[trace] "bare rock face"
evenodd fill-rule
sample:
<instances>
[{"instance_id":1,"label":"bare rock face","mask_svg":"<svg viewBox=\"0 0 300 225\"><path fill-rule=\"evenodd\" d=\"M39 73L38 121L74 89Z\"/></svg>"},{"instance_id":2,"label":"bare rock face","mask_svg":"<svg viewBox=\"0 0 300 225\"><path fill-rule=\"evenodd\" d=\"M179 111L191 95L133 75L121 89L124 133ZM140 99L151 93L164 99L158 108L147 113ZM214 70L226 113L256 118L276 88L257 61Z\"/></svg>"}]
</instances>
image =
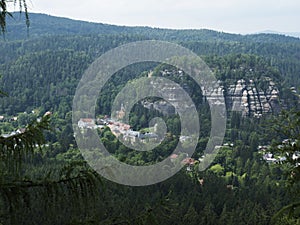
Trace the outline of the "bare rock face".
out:
<instances>
[{"instance_id":1,"label":"bare rock face","mask_svg":"<svg viewBox=\"0 0 300 225\"><path fill-rule=\"evenodd\" d=\"M218 80L212 88L201 87L203 98L207 100L214 105L219 105L224 104L219 100L225 98L226 108L229 111L237 111L242 112L242 116L258 117L258 118L265 114L276 112L280 111L279 104L279 91L274 81L269 77L261 77L252 79L248 78L241 79L234 81L229 79L224 81ZM161 90L166 93L169 102L162 100L155 102L144 101L143 103L144 107L151 109L151 108L159 111L165 115L171 115L176 113L170 102L177 102L173 101L174 95L174 88L170 88L165 84L159 84ZM181 78L183 74L183 71L173 70L166 70L166 69L162 71L161 70L159 75L163 77L166 76L173 76ZM183 88L188 90L187 88Z\"/></svg>"},{"instance_id":2,"label":"bare rock face","mask_svg":"<svg viewBox=\"0 0 300 225\"><path fill-rule=\"evenodd\" d=\"M228 109L232 109L234 111L241 111L244 116L249 116L260 117L266 113L271 113L277 111L279 106L279 93L278 89L275 84L270 78L267 77L256 81L252 80L246 80L242 79L237 81L234 85L230 85L227 89L227 93L225 96L227 104Z\"/></svg>"}]
</instances>

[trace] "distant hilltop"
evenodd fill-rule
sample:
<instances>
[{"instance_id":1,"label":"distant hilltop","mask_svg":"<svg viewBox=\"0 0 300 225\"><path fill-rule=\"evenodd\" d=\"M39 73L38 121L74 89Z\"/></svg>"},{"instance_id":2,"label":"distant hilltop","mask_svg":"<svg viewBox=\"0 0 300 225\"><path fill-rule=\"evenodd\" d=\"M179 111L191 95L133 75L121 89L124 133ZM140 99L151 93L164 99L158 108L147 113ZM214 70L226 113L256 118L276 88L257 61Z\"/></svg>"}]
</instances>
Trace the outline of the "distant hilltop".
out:
<instances>
[{"instance_id":1,"label":"distant hilltop","mask_svg":"<svg viewBox=\"0 0 300 225\"><path fill-rule=\"evenodd\" d=\"M121 26L99 23L90 22L75 20L67 18L53 16L45 14L35 13L29 13L30 23L30 27L28 31L25 22L24 14L17 12L13 13L13 18L8 17L7 24L6 40L17 40L34 38L43 36L64 35L118 35L122 34L131 35L135 35L146 38L156 39L170 41L226 41L249 42L279 42L283 43L292 42L298 42L299 38L288 37L279 33L266 32L257 34L252 34L246 35L226 33L205 29L165 29L140 26ZM297 37L300 36L298 32Z\"/></svg>"},{"instance_id":2,"label":"distant hilltop","mask_svg":"<svg viewBox=\"0 0 300 225\"><path fill-rule=\"evenodd\" d=\"M297 38L300 38L300 32L281 32L269 30L264 31L258 33L260 34L271 34L284 35Z\"/></svg>"}]
</instances>

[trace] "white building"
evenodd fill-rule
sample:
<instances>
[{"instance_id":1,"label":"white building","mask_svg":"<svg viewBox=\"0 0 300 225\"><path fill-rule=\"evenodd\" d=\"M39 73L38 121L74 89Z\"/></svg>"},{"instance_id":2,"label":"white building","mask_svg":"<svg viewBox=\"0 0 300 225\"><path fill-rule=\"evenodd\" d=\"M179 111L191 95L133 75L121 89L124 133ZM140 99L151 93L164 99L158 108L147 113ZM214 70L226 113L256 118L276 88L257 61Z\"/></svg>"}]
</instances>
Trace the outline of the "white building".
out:
<instances>
[{"instance_id":1,"label":"white building","mask_svg":"<svg viewBox=\"0 0 300 225\"><path fill-rule=\"evenodd\" d=\"M94 119L90 118L81 118L78 122L78 127L82 129L96 129L97 127L95 123Z\"/></svg>"}]
</instances>

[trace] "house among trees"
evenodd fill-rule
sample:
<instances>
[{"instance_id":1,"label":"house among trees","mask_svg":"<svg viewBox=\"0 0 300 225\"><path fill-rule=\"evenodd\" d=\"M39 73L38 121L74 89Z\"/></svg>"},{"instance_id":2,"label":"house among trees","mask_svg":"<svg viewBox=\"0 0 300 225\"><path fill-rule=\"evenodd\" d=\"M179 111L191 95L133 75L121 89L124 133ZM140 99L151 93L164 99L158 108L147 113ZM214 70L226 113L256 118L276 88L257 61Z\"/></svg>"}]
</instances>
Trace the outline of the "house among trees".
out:
<instances>
[{"instance_id":1,"label":"house among trees","mask_svg":"<svg viewBox=\"0 0 300 225\"><path fill-rule=\"evenodd\" d=\"M78 122L78 127L81 129L96 129L97 127L94 119L90 118L81 118Z\"/></svg>"},{"instance_id":2,"label":"house among trees","mask_svg":"<svg viewBox=\"0 0 300 225\"><path fill-rule=\"evenodd\" d=\"M190 157L183 159L181 163L185 165L187 165L187 166L186 170L190 172L191 171L192 171L194 166L196 162L196 160Z\"/></svg>"}]
</instances>

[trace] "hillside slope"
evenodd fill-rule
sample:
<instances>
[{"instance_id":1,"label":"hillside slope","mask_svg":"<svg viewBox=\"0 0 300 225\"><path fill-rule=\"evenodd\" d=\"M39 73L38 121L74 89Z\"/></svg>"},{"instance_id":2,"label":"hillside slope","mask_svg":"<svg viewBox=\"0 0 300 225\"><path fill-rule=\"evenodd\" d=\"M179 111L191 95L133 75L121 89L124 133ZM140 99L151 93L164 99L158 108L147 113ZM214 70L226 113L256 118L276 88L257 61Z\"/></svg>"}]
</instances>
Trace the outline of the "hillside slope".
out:
<instances>
[{"instance_id":1,"label":"hillside slope","mask_svg":"<svg viewBox=\"0 0 300 225\"><path fill-rule=\"evenodd\" d=\"M25 25L24 14L14 13L14 18L8 18L7 32L6 36L7 40L11 40L31 38L50 35L84 35L95 34L99 35L108 34L128 34L145 36L149 38L154 39L185 41L219 41L266 42L294 43L299 42L299 38L288 37L283 35L273 34L266 34L244 35L224 33L205 29L193 30L185 30L165 29L145 27L139 27L119 26L100 23L94 23L58 17L42 14L30 13L30 28L28 33Z\"/></svg>"}]
</instances>

